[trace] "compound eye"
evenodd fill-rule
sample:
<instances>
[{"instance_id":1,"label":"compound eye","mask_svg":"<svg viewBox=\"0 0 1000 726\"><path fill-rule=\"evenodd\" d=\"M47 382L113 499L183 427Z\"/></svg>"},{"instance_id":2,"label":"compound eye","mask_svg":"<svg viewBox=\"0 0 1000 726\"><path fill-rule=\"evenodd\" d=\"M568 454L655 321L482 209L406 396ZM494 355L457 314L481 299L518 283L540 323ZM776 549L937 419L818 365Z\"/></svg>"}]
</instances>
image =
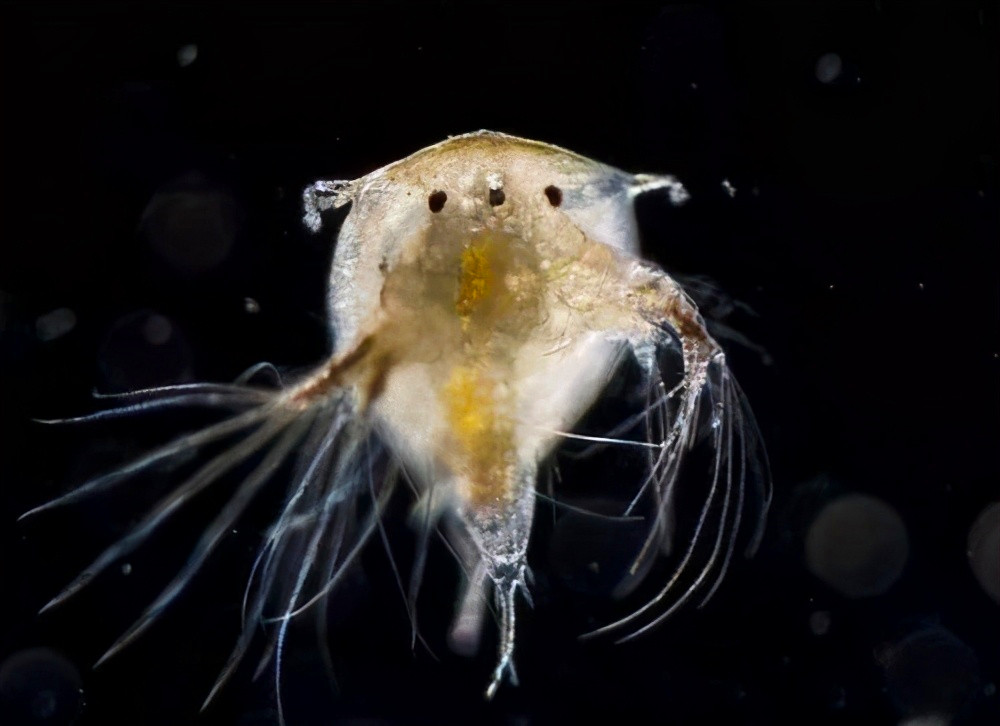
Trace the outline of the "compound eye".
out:
<instances>
[{"instance_id":1,"label":"compound eye","mask_svg":"<svg viewBox=\"0 0 1000 726\"><path fill-rule=\"evenodd\" d=\"M544 193L552 207L560 207L562 200L562 192L558 187L551 185L544 188Z\"/></svg>"},{"instance_id":2,"label":"compound eye","mask_svg":"<svg viewBox=\"0 0 1000 726\"><path fill-rule=\"evenodd\" d=\"M443 208L447 200L447 195L444 191L438 190L434 190L428 197L428 205L431 212L436 213L440 212Z\"/></svg>"}]
</instances>

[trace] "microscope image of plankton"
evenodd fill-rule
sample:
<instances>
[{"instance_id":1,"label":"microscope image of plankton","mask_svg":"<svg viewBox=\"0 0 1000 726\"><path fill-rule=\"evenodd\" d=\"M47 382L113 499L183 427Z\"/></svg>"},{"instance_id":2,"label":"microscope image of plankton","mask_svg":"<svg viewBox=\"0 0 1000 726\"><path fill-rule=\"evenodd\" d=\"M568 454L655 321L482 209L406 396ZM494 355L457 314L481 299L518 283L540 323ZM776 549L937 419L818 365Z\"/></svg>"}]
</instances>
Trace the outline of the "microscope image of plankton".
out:
<instances>
[{"instance_id":1,"label":"microscope image of plankton","mask_svg":"<svg viewBox=\"0 0 1000 726\"><path fill-rule=\"evenodd\" d=\"M766 458L750 408L692 300L665 271L640 257L634 202L641 193L662 193L680 205L688 194L674 177L630 174L544 143L483 131L448 139L353 181L318 181L304 191L305 224L318 232L323 211L351 205L340 227L329 277L328 316L334 342L330 356L309 373L278 388L251 385L252 377L232 384L184 384L111 396L117 406L70 421L98 420L185 406L215 408L226 415L27 513L76 502L212 444L222 451L202 461L45 607L60 604L139 545L190 500L236 467L248 472L202 533L183 568L101 659L107 659L143 633L181 592L272 475L289 470L283 507L267 532L246 586L243 631L207 700L211 700L240 663L263 624L268 640L261 668L273 662L280 720L282 652L290 621L324 604L368 541L385 536L381 517L394 490L413 497L411 523L416 532L416 552L405 595L412 619L430 537L442 537L457 559L463 583L448 641L460 652L475 652L486 620L495 619L499 630L497 659L484 693L491 698L504 680L515 682L515 613L531 596L527 556L539 483L559 446L571 438L602 447L631 447L643 458L645 474L633 482L610 481L607 486L629 487L624 517L644 512L645 539L625 577L641 577L664 552L675 558L671 575L632 613L595 631L626 640L651 629L689 601L702 604L715 592L735 552L741 524L753 510L747 555L758 543L771 493ZM629 419L598 437L573 432L626 359L642 373L643 403ZM695 444L711 452L693 520L673 550L679 471ZM662 371L662 350L674 346L677 371Z\"/></svg>"}]
</instances>

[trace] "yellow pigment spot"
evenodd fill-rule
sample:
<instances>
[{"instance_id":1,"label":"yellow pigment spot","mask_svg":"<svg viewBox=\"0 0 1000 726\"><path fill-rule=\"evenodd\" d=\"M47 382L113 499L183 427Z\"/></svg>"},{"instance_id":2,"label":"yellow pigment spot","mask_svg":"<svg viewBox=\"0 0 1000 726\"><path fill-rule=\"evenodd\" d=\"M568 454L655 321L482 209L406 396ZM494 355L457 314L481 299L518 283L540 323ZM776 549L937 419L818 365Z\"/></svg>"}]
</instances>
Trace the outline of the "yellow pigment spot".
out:
<instances>
[{"instance_id":1,"label":"yellow pigment spot","mask_svg":"<svg viewBox=\"0 0 1000 726\"><path fill-rule=\"evenodd\" d=\"M513 430L509 419L498 410L497 385L481 372L472 367L460 365L454 368L442 391L448 425L457 447L454 457L458 466L468 478L470 489L466 494L473 505L484 505L504 497L513 467Z\"/></svg>"}]
</instances>

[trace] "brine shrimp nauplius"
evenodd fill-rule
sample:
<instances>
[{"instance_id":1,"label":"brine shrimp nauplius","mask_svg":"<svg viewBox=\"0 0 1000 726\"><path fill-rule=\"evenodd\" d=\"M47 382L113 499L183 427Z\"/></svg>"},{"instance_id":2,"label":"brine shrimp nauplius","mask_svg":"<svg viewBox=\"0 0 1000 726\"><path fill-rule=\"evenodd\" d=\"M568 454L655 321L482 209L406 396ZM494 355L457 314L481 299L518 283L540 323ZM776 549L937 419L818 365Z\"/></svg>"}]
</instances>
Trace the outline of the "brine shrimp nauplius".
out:
<instances>
[{"instance_id":1,"label":"brine shrimp nauplius","mask_svg":"<svg viewBox=\"0 0 1000 726\"><path fill-rule=\"evenodd\" d=\"M291 458L287 497L253 565L244 601L244 629L207 700L237 668L262 624L270 639L260 668L273 662L280 720L281 659L290 620L324 603L371 538L386 539L381 517L398 483L414 495L411 523L417 531L417 549L405 597L412 617L431 536L441 536L455 556L465 579L448 640L460 653L476 650L488 611L495 614L499 629L497 660L484 692L490 699L505 680L515 682L515 628L519 597L531 602L527 556L540 478L564 441L633 449L643 458L645 475L630 483L623 517L644 516L645 539L625 577L641 577L674 540L679 473L687 453L697 445L711 452L696 514L667 581L632 613L593 632L628 640L659 624L688 601L705 602L717 590L736 549L741 525L751 511L747 555L758 546L770 498L770 473L757 425L720 346L711 337L694 303L666 272L640 257L634 200L658 189L678 205L689 195L673 176L629 174L557 147L484 130L451 138L353 181L319 181L304 190L305 225L318 232L324 211L351 205L339 229L329 281L328 314L334 342L330 357L301 378L275 389L254 385L246 375L233 384L182 384L111 397L118 406L70 421L94 420L185 406L217 408L227 417L168 443L27 513L32 514L93 495L200 448L230 442L168 493L43 609L64 602L100 572L137 547L184 504L232 470L249 471L199 538L186 564L136 622L102 657L102 662L142 634L176 598L269 479ZM641 372L642 402L633 415L598 437L573 432L625 361Z\"/></svg>"}]
</instances>

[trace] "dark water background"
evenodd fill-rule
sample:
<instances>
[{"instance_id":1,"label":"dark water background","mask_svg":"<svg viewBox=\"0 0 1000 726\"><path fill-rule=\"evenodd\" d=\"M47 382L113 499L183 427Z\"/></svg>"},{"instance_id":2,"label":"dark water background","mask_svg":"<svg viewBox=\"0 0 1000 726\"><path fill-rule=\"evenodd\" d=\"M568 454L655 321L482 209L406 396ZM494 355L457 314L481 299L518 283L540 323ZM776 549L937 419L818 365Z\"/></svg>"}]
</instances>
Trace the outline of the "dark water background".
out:
<instances>
[{"instance_id":1,"label":"dark water background","mask_svg":"<svg viewBox=\"0 0 1000 726\"><path fill-rule=\"evenodd\" d=\"M534 546L536 610L523 609L517 654L522 687L505 687L490 706L479 698L493 659L492 642L471 662L450 654L442 639L454 598L454 568L438 549L420 608L424 631L441 660L409 648L409 626L382 549L372 546L331 616L339 696L331 690L309 626L293 629L285 689L289 723L557 723L583 719L621 722L891 724L934 713L962 724L1000 723L1000 607L974 575L967 552L975 520L1000 497L1000 227L998 223L998 12L992 2L514 6L442 2L406 5L350 3L262 5L3 3L0 21L3 213L0 270L0 723L70 724L83 688L78 724L274 723L272 680L245 667L199 722L194 716L236 636L241 590L266 517L267 501L226 542L184 598L139 642L95 672L90 666L170 578L220 498L211 496L73 601L39 618L34 613L125 528L158 483L18 524L16 515L186 424L184 417L114 426L48 428L28 419L93 411L90 394L185 380L229 380L260 359L295 368L319 360L327 349L322 300L333 235L309 235L300 223L300 189L315 178L353 178L452 134L487 128L555 143L624 169L675 173L694 197L681 210L654 196L639 205L645 251L673 273L708 277L725 295L708 308L762 350L730 344L732 363L756 410L772 459L777 493L761 553L738 563L716 598L635 644L578 643L575 636L617 612L584 564L615 555L616 534L579 521L548 526ZM996 593L998 513L983 520L976 560ZM858 552L865 566L837 576L838 553ZM808 540L833 561L807 562Z\"/></svg>"}]
</instances>

